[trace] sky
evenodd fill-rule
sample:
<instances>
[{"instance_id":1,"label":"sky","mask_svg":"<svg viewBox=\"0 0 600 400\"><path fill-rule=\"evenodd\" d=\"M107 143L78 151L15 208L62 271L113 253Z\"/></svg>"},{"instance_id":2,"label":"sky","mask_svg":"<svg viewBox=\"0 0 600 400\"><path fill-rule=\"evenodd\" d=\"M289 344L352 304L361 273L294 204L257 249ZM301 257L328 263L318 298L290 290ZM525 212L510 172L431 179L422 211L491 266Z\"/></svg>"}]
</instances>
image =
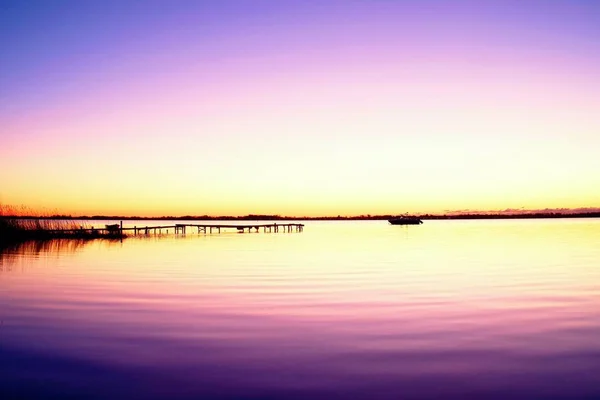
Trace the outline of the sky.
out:
<instances>
[{"instance_id":1,"label":"sky","mask_svg":"<svg viewBox=\"0 0 600 400\"><path fill-rule=\"evenodd\" d=\"M579 0L434 1L353 0L85 1L0 1L0 204L75 215L122 215L126 216L275 214L304 216L417 213L439 213L459 209L482 210L599 207L600 199L600 2Z\"/></svg>"}]
</instances>

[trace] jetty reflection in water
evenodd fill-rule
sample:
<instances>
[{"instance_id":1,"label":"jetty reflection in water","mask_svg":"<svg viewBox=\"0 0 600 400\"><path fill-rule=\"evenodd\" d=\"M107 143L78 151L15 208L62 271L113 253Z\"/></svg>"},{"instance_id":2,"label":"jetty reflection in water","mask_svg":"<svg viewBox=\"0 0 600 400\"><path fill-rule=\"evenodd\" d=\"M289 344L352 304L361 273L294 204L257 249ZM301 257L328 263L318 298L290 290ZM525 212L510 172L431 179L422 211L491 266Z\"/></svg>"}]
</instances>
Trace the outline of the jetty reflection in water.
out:
<instances>
[{"instance_id":1,"label":"jetty reflection in water","mask_svg":"<svg viewBox=\"0 0 600 400\"><path fill-rule=\"evenodd\" d=\"M380 222L310 223L302 234L232 234L126 239L121 246L93 241L68 252L21 251L13 261L26 266L17 273L0 273L1 326L0 331L0 395L30 398L297 398L417 398L478 396L488 398L596 398L600 393L600 317L599 222L595 220L567 221L429 221L421 227L399 227Z\"/></svg>"}]
</instances>

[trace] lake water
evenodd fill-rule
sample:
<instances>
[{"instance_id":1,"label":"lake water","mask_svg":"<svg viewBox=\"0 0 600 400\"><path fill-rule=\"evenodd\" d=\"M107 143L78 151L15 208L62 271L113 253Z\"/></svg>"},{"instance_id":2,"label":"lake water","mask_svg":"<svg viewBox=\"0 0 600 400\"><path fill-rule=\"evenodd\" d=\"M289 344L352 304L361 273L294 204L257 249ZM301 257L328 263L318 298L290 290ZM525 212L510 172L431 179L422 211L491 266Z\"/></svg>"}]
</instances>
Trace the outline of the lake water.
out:
<instances>
[{"instance_id":1,"label":"lake water","mask_svg":"<svg viewBox=\"0 0 600 400\"><path fill-rule=\"evenodd\" d=\"M600 398L600 219L572 219L568 220L427 221L421 226L392 226L383 221L351 222L307 222L303 233L230 233L133 238L118 242L56 242L5 250L0 257L0 398L223 399L348 399L479 398L518 399ZM146 220L137 226L155 224Z\"/></svg>"}]
</instances>

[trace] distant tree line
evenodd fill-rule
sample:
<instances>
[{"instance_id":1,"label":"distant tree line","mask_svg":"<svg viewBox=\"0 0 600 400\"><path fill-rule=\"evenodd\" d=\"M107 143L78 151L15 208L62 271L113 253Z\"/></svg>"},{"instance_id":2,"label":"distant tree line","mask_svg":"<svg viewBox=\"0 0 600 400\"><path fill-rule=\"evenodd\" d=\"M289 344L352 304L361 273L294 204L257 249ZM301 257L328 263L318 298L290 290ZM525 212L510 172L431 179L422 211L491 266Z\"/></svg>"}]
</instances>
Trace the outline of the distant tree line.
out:
<instances>
[{"instance_id":1,"label":"distant tree line","mask_svg":"<svg viewBox=\"0 0 600 400\"><path fill-rule=\"evenodd\" d=\"M91 220L194 220L198 221L215 220L221 220L225 221L234 220L250 220L254 221L269 220L293 220L336 221L369 220L387 220L392 218L396 218L400 215L387 215L328 216L311 217L305 216L289 216L254 214L250 214L245 216L211 216L207 215L195 216L191 215L179 216L146 217L138 216L103 216L99 215L89 216L84 215L80 216L62 215L40 216L13 216L5 215L4 218L37 219ZM537 212L533 213L496 214L492 213L452 214L420 214L414 215L424 220L458 220L481 219L524 219L547 218L596 218L600 217L600 212L579 212L573 213L563 212Z\"/></svg>"}]
</instances>

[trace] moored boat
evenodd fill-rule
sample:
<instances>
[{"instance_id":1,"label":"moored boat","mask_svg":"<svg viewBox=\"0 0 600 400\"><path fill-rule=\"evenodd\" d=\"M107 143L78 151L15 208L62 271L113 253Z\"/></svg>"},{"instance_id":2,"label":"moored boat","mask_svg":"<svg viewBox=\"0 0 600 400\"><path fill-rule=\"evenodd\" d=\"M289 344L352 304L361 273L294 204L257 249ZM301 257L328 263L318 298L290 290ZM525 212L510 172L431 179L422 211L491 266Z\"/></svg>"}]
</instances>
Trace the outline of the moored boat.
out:
<instances>
[{"instance_id":1,"label":"moored boat","mask_svg":"<svg viewBox=\"0 0 600 400\"><path fill-rule=\"evenodd\" d=\"M412 216L402 216L397 218L389 219L388 222L393 225L418 225L423 223L423 222L420 218Z\"/></svg>"}]
</instances>

